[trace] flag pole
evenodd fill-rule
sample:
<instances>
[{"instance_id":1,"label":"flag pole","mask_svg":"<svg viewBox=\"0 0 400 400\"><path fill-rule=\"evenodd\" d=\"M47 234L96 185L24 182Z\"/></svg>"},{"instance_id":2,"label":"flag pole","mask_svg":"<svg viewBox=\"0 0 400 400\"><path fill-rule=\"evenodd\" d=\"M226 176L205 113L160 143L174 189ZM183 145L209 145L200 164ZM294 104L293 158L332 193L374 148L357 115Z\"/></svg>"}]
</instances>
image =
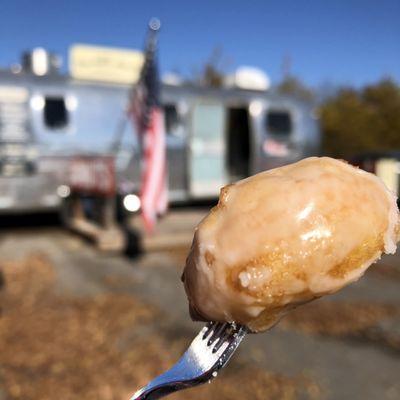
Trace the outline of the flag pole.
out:
<instances>
[{"instance_id":1,"label":"flag pole","mask_svg":"<svg viewBox=\"0 0 400 400\"><path fill-rule=\"evenodd\" d=\"M117 152L121 145L122 138L124 134L129 118L126 113L126 109L124 109L123 114L117 124L114 134L112 135L112 139L110 149L113 152ZM149 20L148 26L149 30L146 39L145 44L145 48L151 48L152 51L155 51L157 44L157 34L161 27L161 23L159 19L154 17ZM142 144L140 138L138 141L139 153L141 153L142 148Z\"/></svg>"}]
</instances>

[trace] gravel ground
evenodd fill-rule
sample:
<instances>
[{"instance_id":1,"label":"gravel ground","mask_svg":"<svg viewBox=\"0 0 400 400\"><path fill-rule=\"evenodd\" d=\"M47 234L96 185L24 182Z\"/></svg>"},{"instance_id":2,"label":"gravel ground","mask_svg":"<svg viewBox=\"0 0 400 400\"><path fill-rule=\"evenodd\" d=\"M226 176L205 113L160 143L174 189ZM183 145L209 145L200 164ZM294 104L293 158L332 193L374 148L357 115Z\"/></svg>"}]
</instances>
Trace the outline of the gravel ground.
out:
<instances>
[{"instance_id":1,"label":"gravel ground","mask_svg":"<svg viewBox=\"0 0 400 400\"><path fill-rule=\"evenodd\" d=\"M174 362L201 325L190 321L180 277L186 251L186 246L165 248L161 251L153 251L134 261L122 256L112 256L99 253L89 244L53 224L43 227L11 224L0 230L0 269L5 274L6 285L0 292L0 399L48 399L53 398L124 399L141 384ZM400 258L396 255L383 258L363 279L337 294L299 308L268 333L248 336L229 366L212 384L172 396L177 399L328 399L400 399ZM168 223L175 232L181 223L187 231L203 215L203 211L186 214L182 210L171 216L162 228L162 235L169 235Z\"/></svg>"}]
</instances>

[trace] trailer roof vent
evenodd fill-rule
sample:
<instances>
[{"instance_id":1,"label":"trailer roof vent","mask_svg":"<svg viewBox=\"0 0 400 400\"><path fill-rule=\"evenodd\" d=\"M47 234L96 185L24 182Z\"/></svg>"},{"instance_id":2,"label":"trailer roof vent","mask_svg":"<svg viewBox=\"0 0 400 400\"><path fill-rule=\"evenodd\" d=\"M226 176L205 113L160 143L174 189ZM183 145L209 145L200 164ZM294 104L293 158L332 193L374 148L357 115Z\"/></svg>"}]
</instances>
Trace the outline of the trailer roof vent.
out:
<instances>
[{"instance_id":1,"label":"trailer roof vent","mask_svg":"<svg viewBox=\"0 0 400 400\"><path fill-rule=\"evenodd\" d=\"M24 52L22 58L22 66L24 71L31 73L38 76L42 76L52 74L57 74L61 67L61 58L55 54L47 52L45 49L39 47L35 48L31 51Z\"/></svg>"},{"instance_id":2,"label":"trailer roof vent","mask_svg":"<svg viewBox=\"0 0 400 400\"><path fill-rule=\"evenodd\" d=\"M252 67L248 67L244 66L238 68L232 75L228 75L225 79L226 86L231 87L235 87L243 89L265 91L270 88L270 78L265 72L258 68Z\"/></svg>"}]
</instances>

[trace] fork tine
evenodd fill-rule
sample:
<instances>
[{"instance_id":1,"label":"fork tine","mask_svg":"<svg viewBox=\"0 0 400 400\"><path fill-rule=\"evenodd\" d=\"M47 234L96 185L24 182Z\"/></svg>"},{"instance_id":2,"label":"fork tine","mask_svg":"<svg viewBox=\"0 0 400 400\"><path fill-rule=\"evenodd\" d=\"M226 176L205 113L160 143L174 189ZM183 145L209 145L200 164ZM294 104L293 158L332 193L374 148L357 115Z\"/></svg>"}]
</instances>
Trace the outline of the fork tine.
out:
<instances>
[{"instance_id":1,"label":"fork tine","mask_svg":"<svg viewBox=\"0 0 400 400\"><path fill-rule=\"evenodd\" d=\"M214 345L212 351L214 353L218 351L222 345L228 338L230 334L228 331L225 331L218 339Z\"/></svg>"},{"instance_id":2,"label":"fork tine","mask_svg":"<svg viewBox=\"0 0 400 400\"><path fill-rule=\"evenodd\" d=\"M224 328L218 336L218 340L214 343L213 347L212 352L215 353L220 349L223 344L227 341L233 340L238 335L240 335L243 328L234 324L230 323L224 323Z\"/></svg>"},{"instance_id":3,"label":"fork tine","mask_svg":"<svg viewBox=\"0 0 400 400\"><path fill-rule=\"evenodd\" d=\"M204 333L202 338L203 340L207 338L212 331L214 326L218 323L215 322L210 322L206 325L206 329Z\"/></svg>"},{"instance_id":4,"label":"fork tine","mask_svg":"<svg viewBox=\"0 0 400 400\"><path fill-rule=\"evenodd\" d=\"M227 325L227 323L217 323L214 328L214 330L212 334L207 343L207 346L211 346L215 341L218 337L219 338L221 333L223 333Z\"/></svg>"}]
</instances>

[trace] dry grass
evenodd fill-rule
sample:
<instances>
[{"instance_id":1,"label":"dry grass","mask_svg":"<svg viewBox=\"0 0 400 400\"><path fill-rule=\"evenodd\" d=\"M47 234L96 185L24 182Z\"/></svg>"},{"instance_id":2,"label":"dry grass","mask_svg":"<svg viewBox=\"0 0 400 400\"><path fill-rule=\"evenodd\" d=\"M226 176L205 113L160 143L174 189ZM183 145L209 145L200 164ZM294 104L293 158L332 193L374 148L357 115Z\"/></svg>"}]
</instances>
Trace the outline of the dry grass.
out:
<instances>
[{"instance_id":1,"label":"dry grass","mask_svg":"<svg viewBox=\"0 0 400 400\"><path fill-rule=\"evenodd\" d=\"M130 296L110 294L89 298L79 299L62 297L54 292L55 277L53 267L43 255L34 255L22 261L5 263L0 266L5 275L6 286L0 293L0 305L2 312L0 319L0 388L4 393L5 399L44 400L57 398L65 400L72 399L105 400L128 399L134 390L168 367L176 360L176 355L182 352L187 342L182 339L172 340L155 333L154 325L160 316L156 310ZM281 400L318 399L320 394L318 386L304 376L290 377L275 374L236 362L231 365L215 383L174 395L170 398L193 400L207 399L226 400L235 398L258 400L277 399Z\"/></svg>"}]
</instances>

